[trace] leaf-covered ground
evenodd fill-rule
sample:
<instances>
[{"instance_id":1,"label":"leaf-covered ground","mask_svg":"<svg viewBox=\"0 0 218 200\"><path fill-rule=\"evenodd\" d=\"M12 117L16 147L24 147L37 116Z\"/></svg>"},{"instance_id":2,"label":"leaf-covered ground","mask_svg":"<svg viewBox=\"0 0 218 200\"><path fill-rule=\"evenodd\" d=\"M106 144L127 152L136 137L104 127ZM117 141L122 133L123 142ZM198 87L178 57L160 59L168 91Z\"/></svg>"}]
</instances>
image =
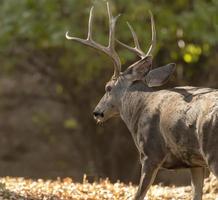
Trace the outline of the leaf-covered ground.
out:
<instances>
[{"instance_id":1,"label":"leaf-covered ground","mask_svg":"<svg viewBox=\"0 0 218 200\"><path fill-rule=\"evenodd\" d=\"M134 194L137 188L131 184L127 185L119 182L111 184L109 180L103 180L96 183L89 183L84 177L83 183L75 183L69 178L53 180L43 180L41 179L35 180L20 178L15 178L8 177L4 178L0 178L0 200L121 200L132 199ZM191 187L172 187L152 186L148 193L148 199L153 200L191 200ZM205 180L204 193L203 200L211 200L218 199L218 182L213 176L209 176L211 177Z\"/></svg>"}]
</instances>

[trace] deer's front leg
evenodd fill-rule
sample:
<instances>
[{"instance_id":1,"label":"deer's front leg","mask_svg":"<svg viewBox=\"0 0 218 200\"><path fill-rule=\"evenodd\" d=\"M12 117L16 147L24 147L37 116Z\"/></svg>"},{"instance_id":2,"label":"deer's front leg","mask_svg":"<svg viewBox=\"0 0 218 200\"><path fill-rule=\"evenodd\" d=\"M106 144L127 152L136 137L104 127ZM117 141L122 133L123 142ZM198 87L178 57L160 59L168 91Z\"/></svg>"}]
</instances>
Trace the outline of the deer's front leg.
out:
<instances>
[{"instance_id":1,"label":"deer's front leg","mask_svg":"<svg viewBox=\"0 0 218 200\"><path fill-rule=\"evenodd\" d=\"M204 177L204 169L203 167L200 167L196 168L191 168L191 182L192 186L193 200L202 200L203 187Z\"/></svg>"},{"instance_id":2,"label":"deer's front leg","mask_svg":"<svg viewBox=\"0 0 218 200\"><path fill-rule=\"evenodd\" d=\"M152 159L153 158L147 158L142 162L141 175L140 181L136 195L134 200L144 200L146 194L150 186L153 182L154 181L158 171L160 167L165 159L161 160L159 163L155 163L155 165Z\"/></svg>"}]
</instances>

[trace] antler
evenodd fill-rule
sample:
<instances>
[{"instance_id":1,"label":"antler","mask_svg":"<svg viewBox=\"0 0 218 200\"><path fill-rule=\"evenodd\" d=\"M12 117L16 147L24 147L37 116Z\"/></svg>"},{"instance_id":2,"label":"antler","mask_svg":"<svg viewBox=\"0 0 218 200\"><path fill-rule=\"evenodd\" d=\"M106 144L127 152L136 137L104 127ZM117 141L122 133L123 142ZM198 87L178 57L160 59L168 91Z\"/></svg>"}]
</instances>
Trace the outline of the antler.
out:
<instances>
[{"instance_id":1,"label":"antler","mask_svg":"<svg viewBox=\"0 0 218 200\"><path fill-rule=\"evenodd\" d=\"M149 11L149 12L151 19L152 38L151 44L149 48L147 53L146 54L142 51L140 46L139 43L137 36L131 25L127 22L127 24L130 30L134 41L135 47L132 47L127 45L122 42L121 43L118 39L117 42L126 48L134 53L136 53L139 57L143 58L149 55L153 55L152 54L156 45L156 33L154 20L153 15L151 11Z\"/></svg>"},{"instance_id":2,"label":"antler","mask_svg":"<svg viewBox=\"0 0 218 200\"><path fill-rule=\"evenodd\" d=\"M70 40L73 40L78 42L96 49L101 51L105 53L107 55L112 58L114 65L114 73L113 78L116 79L119 75L121 71L121 63L118 55L115 50L115 28L116 22L118 18L120 15L113 17L111 13L109 4L107 1L107 9L109 20L109 39L108 46L104 46L100 44L95 42L92 38L92 32L93 16L93 12L94 6L91 8L89 16L88 31L87 39L83 39L69 36L68 32L66 32L66 38Z\"/></svg>"}]
</instances>

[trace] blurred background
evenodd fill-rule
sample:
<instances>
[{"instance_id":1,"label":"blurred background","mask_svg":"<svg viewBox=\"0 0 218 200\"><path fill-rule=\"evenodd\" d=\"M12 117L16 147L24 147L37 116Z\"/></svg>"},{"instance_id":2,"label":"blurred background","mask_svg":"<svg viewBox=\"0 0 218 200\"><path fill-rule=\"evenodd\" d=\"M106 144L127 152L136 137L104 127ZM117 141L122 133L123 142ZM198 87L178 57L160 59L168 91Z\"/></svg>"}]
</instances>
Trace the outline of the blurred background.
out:
<instances>
[{"instance_id":1,"label":"blurred background","mask_svg":"<svg viewBox=\"0 0 218 200\"><path fill-rule=\"evenodd\" d=\"M81 181L84 173L92 180L108 177L113 181L118 179L125 182L131 181L137 183L139 176L139 158L130 134L123 122L119 119L113 119L98 127L92 116L92 112L99 99L104 93L104 85L110 78L113 72L113 66L110 59L94 50L65 39L65 33L68 29L72 35L86 38L89 9L94 3L94 39L103 44L107 44L108 32L108 21L105 1L99 0L94 1L82 0L0 0L0 7L0 162L0 176L21 176L35 178L42 178L71 177L76 181ZM119 40L131 45L132 38L125 21L130 22L136 31L142 47L146 52L151 40L150 21L148 11L152 11L155 19L157 32L157 46L154 57L154 66L160 66L173 61L177 64L176 74L170 85L189 85L211 87L218 87L218 0L150 0L115 0L110 2L113 15L122 14L117 23L116 35ZM117 50L121 58L124 69L138 58L117 44ZM181 180L181 172L173 172L164 176L165 182L175 175Z\"/></svg>"}]
</instances>

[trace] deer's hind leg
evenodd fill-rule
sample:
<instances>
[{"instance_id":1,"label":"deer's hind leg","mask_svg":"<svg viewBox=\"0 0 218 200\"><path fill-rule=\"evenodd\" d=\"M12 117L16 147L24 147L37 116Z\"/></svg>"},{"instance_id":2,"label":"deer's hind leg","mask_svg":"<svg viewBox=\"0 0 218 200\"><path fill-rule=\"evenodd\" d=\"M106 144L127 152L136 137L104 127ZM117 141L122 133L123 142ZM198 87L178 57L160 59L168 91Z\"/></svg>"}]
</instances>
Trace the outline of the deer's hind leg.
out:
<instances>
[{"instance_id":1,"label":"deer's hind leg","mask_svg":"<svg viewBox=\"0 0 218 200\"><path fill-rule=\"evenodd\" d=\"M211 172L218 178L218 115L215 115L215 114L207 118L207 120L203 123L200 135L200 142L203 155L206 162Z\"/></svg>"}]
</instances>

